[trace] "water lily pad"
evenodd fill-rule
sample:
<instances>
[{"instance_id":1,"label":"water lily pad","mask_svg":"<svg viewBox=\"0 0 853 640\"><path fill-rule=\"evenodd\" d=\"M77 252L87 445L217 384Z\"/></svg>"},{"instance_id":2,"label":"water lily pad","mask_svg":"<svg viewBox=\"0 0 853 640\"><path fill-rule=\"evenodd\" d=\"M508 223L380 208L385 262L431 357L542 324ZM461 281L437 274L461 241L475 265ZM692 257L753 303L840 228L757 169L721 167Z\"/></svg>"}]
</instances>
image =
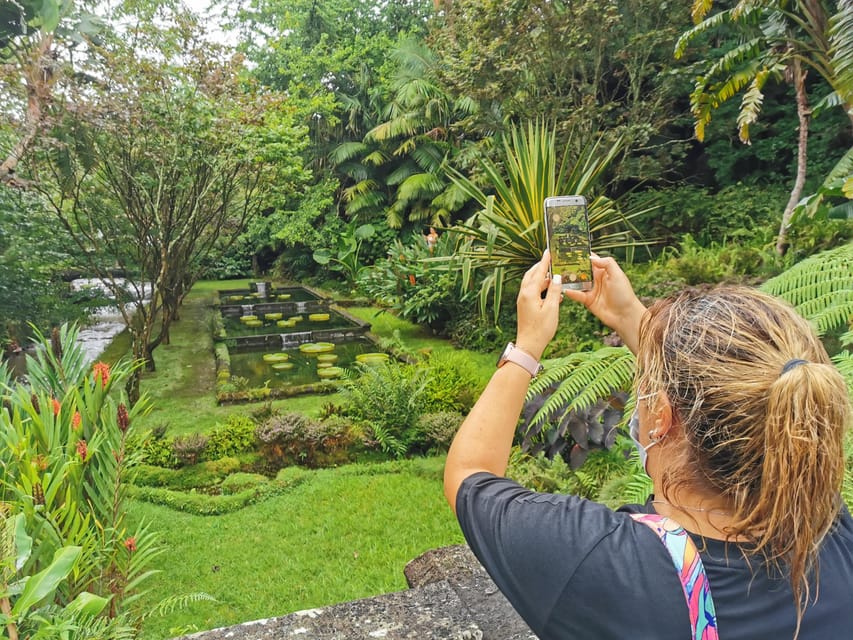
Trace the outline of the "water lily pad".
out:
<instances>
[{"instance_id":1,"label":"water lily pad","mask_svg":"<svg viewBox=\"0 0 853 640\"><path fill-rule=\"evenodd\" d=\"M322 353L317 356L318 362L325 363L335 363L338 359L338 355L331 353Z\"/></svg>"},{"instance_id":2,"label":"water lily pad","mask_svg":"<svg viewBox=\"0 0 853 640\"><path fill-rule=\"evenodd\" d=\"M333 343L323 342L319 342L317 343L308 343L300 345L299 350L305 354L312 355L329 352L334 350L335 346Z\"/></svg>"},{"instance_id":3,"label":"water lily pad","mask_svg":"<svg viewBox=\"0 0 853 640\"><path fill-rule=\"evenodd\" d=\"M242 301L245 297L241 295L234 295L229 297L229 301L235 301L233 302Z\"/></svg>"},{"instance_id":4,"label":"water lily pad","mask_svg":"<svg viewBox=\"0 0 853 640\"><path fill-rule=\"evenodd\" d=\"M329 362L318 362L317 366L318 370L331 367L333 366L333 363Z\"/></svg>"},{"instance_id":5,"label":"water lily pad","mask_svg":"<svg viewBox=\"0 0 853 640\"><path fill-rule=\"evenodd\" d=\"M240 321L246 323L250 321L254 321L259 319L257 315L245 315L240 317Z\"/></svg>"},{"instance_id":6,"label":"water lily pad","mask_svg":"<svg viewBox=\"0 0 853 640\"><path fill-rule=\"evenodd\" d=\"M343 369L335 366L324 368L318 370L318 375L320 378L327 379L339 377L343 374Z\"/></svg>"},{"instance_id":7,"label":"water lily pad","mask_svg":"<svg viewBox=\"0 0 853 640\"><path fill-rule=\"evenodd\" d=\"M386 353L382 352L374 352L372 353L368 353L357 355L356 360L361 363L371 365L384 363L390 360L390 356Z\"/></svg>"},{"instance_id":8,"label":"water lily pad","mask_svg":"<svg viewBox=\"0 0 853 640\"><path fill-rule=\"evenodd\" d=\"M280 362L272 365L272 369L276 371L285 371L293 369L295 367L294 363L290 362Z\"/></svg>"},{"instance_id":9,"label":"water lily pad","mask_svg":"<svg viewBox=\"0 0 853 640\"><path fill-rule=\"evenodd\" d=\"M296 321L292 320L278 320L276 324L278 327L285 328L292 328L296 326Z\"/></svg>"},{"instance_id":10,"label":"water lily pad","mask_svg":"<svg viewBox=\"0 0 853 640\"><path fill-rule=\"evenodd\" d=\"M291 294L279 294L276 296L278 300L288 300L291 298Z\"/></svg>"},{"instance_id":11,"label":"water lily pad","mask_svg":"<svg viewBox=\"0 0 853 640\"><path fill-rule=\"evenodd\" d=\"M291 320L295 322L300 322L304 320L304 317L301 315L290 316L289 320Z\"/></svg>"},{"instance_id":12,"label":"water lily pad","mask_svg":"<svg viewBox=\"0 0 853 640\"><path fill-rule=\"evenodd\" d=\"M262 327L264 323L260 320L256 319L254 320L249 320L245 321L245 325L249 327L254 328Z\"/></svg>"},{"instance_id":13,"label":"water lily pad","mask_svg":"<svg viewBox=\"0 0 853 640\"><path fill-rule=\"evenodd\" d=\"M265 320L273 321L274 320L281 320L284 314L280 313L268 313L264 315Z\"/></svg>"},{"instance_id":14,"label":"water lily pad","mask_svg":"<svg viewBox=\"0 0 853 640\"><path fill-rule=\"evenodd\" d=\"M313 313L308 315L308 320L316 322L327 321L331 318L329 313Z\"/></svg>"},{"instance_id":15,"label":"water lily pad","mask_svg":"<svg viewBox=\"0 0 853 640\"><path fill-rule=\"evenodd\" d=\"M268 354L264 354L262 358L264 362L271 363L275 363L284 362L289 360L289 355L285 353L272 353Z\"/></svg>"}]
</instances>

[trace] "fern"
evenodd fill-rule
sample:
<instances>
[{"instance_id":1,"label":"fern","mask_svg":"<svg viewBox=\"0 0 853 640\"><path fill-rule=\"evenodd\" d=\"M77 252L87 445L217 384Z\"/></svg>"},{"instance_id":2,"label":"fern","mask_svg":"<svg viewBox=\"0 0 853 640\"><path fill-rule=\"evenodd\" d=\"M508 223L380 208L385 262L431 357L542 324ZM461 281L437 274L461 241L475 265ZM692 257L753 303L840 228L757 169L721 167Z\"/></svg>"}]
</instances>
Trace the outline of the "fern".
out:
<instances>
[{"instance_id":1,"label":"fern","mask_svg":"<svg viewBox=\"0 0 853 640\"><path fill-rule=\"evenodd\" d=\"M212 595L202 592L188 594L171 596L164 599L158 603L149 611L142 616L142 621L155 615L164 616L168 615L176 609L184 609L190 604L203 601L212 602L218 602Z\"/></svg>"},{"instance_id":2,"label":"fern","mask_svg":"<svg viewBox=\"0 0 853 640\"><path fill-rule=\"evenodd\" d=\"M766 292L784 299L794 306L801 315L813 323L817 332L821 335L850 323L853 313L853 244L847 244L842 246L810 256L774 278L767 281L761 288Z\"/></svg>"},{"instance_id":3,"label":"fern","mask_svg":"<svg viewBox=\"0 0 853 640\"><path fill-rule=\"evenodd\" d=\"M600 401L610 398L614 391L629 391L634 372L635 358L626 347L606 347L593 352L576 353L551 365L532 383L528 392L528 401L543 393L556 383L558 386L531 418L530 424L534 426L568 412L588 409Z\"/></svg>"}]
</instances>

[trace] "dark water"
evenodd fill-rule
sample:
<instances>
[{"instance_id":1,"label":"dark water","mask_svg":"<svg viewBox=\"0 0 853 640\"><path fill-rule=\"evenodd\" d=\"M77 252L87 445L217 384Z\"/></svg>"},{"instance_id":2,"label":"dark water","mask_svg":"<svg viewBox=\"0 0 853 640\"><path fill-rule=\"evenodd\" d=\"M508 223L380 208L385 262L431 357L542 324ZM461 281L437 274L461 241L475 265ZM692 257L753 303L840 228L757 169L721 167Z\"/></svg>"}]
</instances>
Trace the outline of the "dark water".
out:
<instances>
[{"instance_id":1,"label":"dark water","mask_svg":"<svg viewBox=\"0 0 853 640\"><path fill-rule=\"evenodd\" d=\"M263 321L263 325L259 327L250 327L236 318L224 317L223 321L226 332L229 337L275 334L281 334L310 331L323 329L344 328L356 326L353 322L333 311L328 311L330 317L328 321L309 321L309 313L300 314L303 319L297 322L295 326L287 328L277 326L277 320L266 320L263 314L257 312L258 320ZM286 320L291 316L284 314L281 319Z\"/></svg>"},{"instance_id":2,"label":"dark water","mask_svg":"<svg viewBox=\"0 0 853 640\"><path fill-rule=\"evenodd\" d=\"M267 353L278 353L282 351L270 350L237 353L231 352L231 375L249 379L249 388L263 387L268 381L271 389L291 385L299 385L315 383L322 379L317 375L318 357L301 353L297 347L282 352L290 355L288 362L294 363L295 368L285 371L275 371L271 364L263 361L262 356ZM337 355L338 359L332 365L344 368L353 368L356 356L363 353L375 352L379 350L373 342L363 339L353 342L349 342L335 345L334 350L328 353Z\"/></svg>"}]
</instances>

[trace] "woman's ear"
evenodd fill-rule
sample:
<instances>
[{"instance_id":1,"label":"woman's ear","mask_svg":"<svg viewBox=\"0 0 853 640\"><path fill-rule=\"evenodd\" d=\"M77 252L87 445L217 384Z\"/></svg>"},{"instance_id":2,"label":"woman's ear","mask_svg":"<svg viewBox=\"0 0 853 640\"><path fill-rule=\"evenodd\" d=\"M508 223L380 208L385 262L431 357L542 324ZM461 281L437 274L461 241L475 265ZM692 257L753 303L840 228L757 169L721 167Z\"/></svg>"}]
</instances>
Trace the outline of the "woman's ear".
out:
<instances>
[{"instance_id":1,"label":"woman's ear","mask_svg":"<svg viewBox=\"0 0 853 640\"><path fill-rule=\"evenodd\" d=\"M675 424L674 417L674 412L671 404L667 397L661 393L656 399L651 417L655 439L659 440L665 438L670 432Z\"/></svg>"}]
</instances>

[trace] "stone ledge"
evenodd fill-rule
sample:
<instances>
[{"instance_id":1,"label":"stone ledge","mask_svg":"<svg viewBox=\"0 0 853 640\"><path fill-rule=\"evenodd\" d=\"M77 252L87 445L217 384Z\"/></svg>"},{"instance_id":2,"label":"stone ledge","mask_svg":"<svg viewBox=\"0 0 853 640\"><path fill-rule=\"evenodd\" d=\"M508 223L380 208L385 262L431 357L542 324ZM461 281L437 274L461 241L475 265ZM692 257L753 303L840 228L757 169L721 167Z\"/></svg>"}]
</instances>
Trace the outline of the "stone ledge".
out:
<instances>
[{"instance_id":1,"label":"stone ledge","mask_svg":"<svg viewBox=\"0 0 853 640\"><path fill-rule=\"evenodd\" d=\"M410 562L404 572L411 589L330 606L183 636L177 640L371 640L375 639L394 640L414 639L423 640L533 640L537 638L513 609L466 545L458 545L429 551Z\"/></svg>"}]
</instances>

